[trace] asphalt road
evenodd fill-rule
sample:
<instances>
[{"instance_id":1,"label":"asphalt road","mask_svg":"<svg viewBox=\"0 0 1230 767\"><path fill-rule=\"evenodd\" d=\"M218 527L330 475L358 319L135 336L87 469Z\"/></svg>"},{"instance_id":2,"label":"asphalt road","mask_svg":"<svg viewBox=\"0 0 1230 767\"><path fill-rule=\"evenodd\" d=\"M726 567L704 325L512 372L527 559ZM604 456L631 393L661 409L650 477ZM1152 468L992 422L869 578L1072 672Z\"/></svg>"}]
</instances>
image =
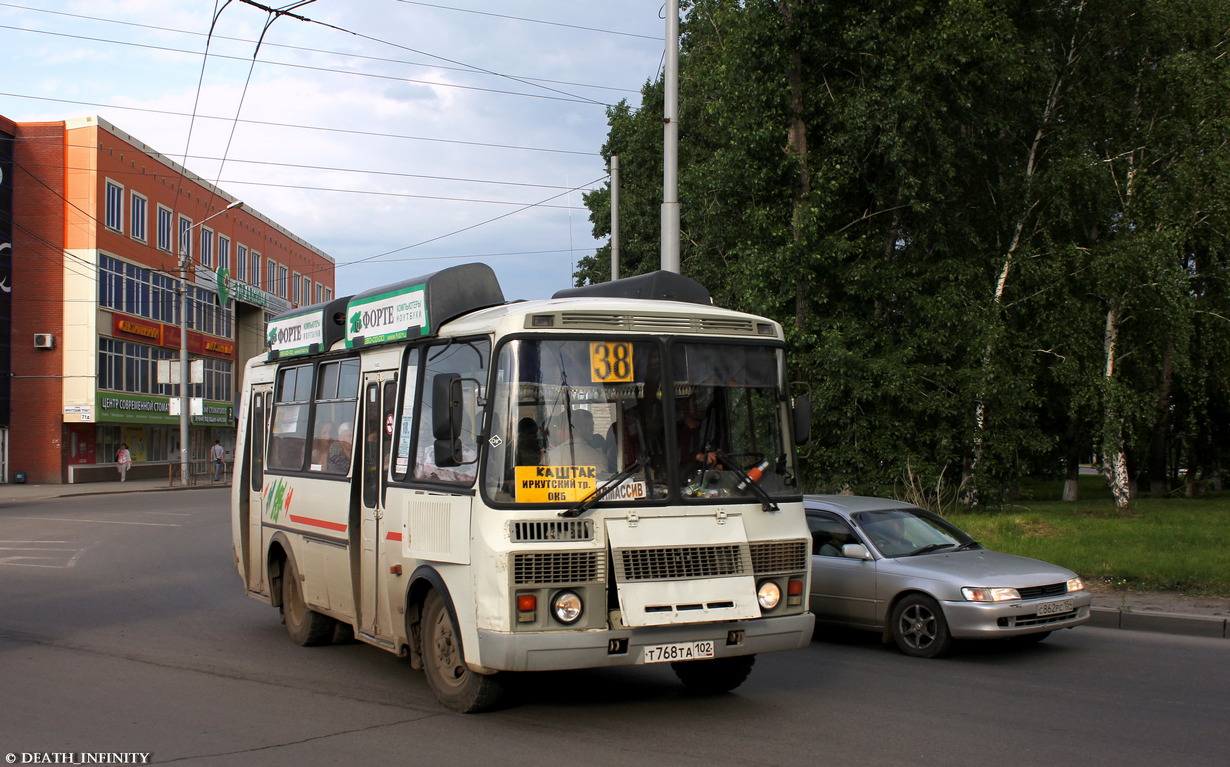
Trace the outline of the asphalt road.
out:
<instances>
[{"instance_id":1,"label":"asphalt road","mask_svg":"<svg viewBox=\"0 0 1230 767\"><path fill-rule=\"evenodd\" d=\"M801 651L760 657L750 680L733 694L706 698L686 694L666 666L523 676L510 706L490 714L459 716L437 705L422 676L388 653L360 644L304 649L288 642L275 610L245 597L231 561L225 490L100 496L0 505L0 757L31 764L30 753L149 752L153 762L201 765L374 763L470 765L779 765L856 763L862 765L1226 765L1230 746L1230 643L1220 640L1084 627L1052 636L1036 648L966 645L952 658L933 662L909 659L861 634L826 635Z\"/></svg>"}]
</instances>

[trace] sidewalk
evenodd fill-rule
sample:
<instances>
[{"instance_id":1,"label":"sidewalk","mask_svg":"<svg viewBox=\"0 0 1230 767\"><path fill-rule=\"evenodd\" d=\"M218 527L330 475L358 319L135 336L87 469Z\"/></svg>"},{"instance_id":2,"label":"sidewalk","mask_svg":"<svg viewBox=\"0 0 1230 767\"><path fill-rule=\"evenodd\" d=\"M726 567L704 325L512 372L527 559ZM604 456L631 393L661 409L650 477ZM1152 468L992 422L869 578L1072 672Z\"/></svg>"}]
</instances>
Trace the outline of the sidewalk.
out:
<instances>
[{"instance_id":1,"label":"sidewalk","mask_svg":"<svg viewBox=\"0 0 1230 767\"><path fill-rule=\"evenodd\" d=\"M1175 595L1095 591L1090 626L1206 637L1230 638L1230 599L1189 599ZM167 479L116 481L68 485L0 484L0 508L23 502L73 496L118 493L197 490L227 488L229 495L230 476L218 484L205 480L196 485L169 487Z\"/></svg>"},{"instance_id":2,"label":"sidewalk","mask_svg":"<svg viewBox=\"0 0 1230 767\"><path fill-rule=\"evenodd\" d=\"M0 505L73 496L158 491L194 490L225 487L230 488L230 475L224 481L214 483L205 478L195 485L183 486L177 483L170 487L167 478L153 479L131 479L126 481L92 482L74 484L0 484Z\"/></svg>"}]
</instances>

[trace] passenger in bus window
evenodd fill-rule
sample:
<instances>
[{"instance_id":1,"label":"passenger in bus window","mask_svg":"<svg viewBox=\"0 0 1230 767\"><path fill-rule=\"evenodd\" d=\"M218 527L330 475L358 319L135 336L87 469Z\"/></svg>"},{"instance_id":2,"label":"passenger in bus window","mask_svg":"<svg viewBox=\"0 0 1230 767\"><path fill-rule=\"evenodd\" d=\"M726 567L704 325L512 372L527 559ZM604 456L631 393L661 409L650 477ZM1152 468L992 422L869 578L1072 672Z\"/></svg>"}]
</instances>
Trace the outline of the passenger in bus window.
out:
<instances>
[{"instance_id":1,"label":"passenger in bus window","mask_svg":"<svg viewBox=\"0 0 1230 767\"><path fill-rule=\"evenodd\" d=\"M328 470L331 473L346 474L350 468L353 436L353 426L348 422L343 422L338 428L337 440L329 447Z\"/></svg>"},{"instance_id":2,"label":"passenger in bus window","mask_svg":"<svg viewBox=\"0 0 1230 767\"><path fill-rule=\"evenodd\" d=\"M324 470L329 457L330 447L333 441L333 424L328 421L318 421L317 425L311 462L311 470L320 471Z\"/></svg>"},{"instance_id":3,"label":"passenger in bus window","mask_svg":"<svg viewBox=\"0 0 1230 767\"><path fill-rule=\"evenodd\" d=\"M553 445L547 450L546 463L552 466L595 466L600 473L606 472L608 463L604 452L593 445L593 418L589 411L582 409L575 409L553 421L550 436Z\"/></svg>"},{"instance_id":4,"label":"passenger in bus window","mask_svg":"<svg viewBox=\"0 0 1230 767\"><path fill-rule=\"evenodd\" d=\"M538 424L532 417L525 417L518 421L516 455L516 465L527 466L536 466L542 463L543 453Z\"/></svg>"}]
</instances>

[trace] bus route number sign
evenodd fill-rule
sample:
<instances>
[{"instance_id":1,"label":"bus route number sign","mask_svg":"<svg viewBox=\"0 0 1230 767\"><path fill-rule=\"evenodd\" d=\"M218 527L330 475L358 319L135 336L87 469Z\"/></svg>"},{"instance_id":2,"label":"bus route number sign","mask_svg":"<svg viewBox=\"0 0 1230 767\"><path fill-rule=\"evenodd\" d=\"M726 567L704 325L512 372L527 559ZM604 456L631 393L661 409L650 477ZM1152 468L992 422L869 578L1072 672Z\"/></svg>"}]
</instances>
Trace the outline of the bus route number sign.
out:
<instances>
[{"instance_id":1,"label":"bus route number sign","mask_svg":"<svg viewBox=\"0 0 1230 767\"><path fill-rule=\"evenodd\" d=\"M625 383L634 381L632 342L590 342L590 349L592 381L596 383Z\"/></svg>"}]
</instances>

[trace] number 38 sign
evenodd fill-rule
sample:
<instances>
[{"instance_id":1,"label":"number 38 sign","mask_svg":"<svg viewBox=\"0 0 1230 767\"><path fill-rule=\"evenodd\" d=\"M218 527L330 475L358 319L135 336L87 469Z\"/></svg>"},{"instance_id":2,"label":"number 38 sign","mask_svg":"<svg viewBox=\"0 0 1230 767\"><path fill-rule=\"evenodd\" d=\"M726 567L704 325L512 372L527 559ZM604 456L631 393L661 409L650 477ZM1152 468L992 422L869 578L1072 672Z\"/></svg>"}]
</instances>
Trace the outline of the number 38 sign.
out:
<instances>
[{"instance_id":1,"label":"number 38 sign","mask_svg":"<svg viewBox=\"0 0 1230 767\"><path fill-rule=\"evenodd\" d=\"M632 342L590 342L590 349L592 381L596 383L611 383L632 382L634 378Z\"/></svg>"}]
</instances>

